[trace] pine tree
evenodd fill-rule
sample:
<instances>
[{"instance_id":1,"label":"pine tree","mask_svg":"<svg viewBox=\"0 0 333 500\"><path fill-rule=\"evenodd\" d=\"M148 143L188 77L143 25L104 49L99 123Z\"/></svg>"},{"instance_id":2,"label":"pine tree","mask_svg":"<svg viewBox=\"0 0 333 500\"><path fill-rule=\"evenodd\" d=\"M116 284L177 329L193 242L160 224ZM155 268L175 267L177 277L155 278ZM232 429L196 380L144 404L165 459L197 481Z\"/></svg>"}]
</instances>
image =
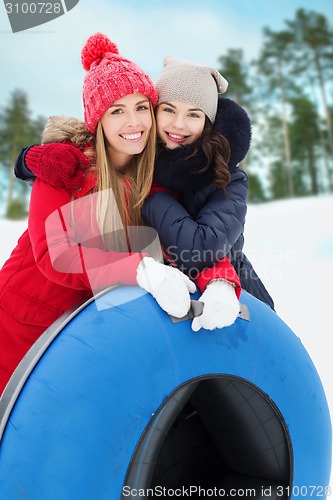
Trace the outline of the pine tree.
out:
<instances>
[{"instance_id":1,"label":"pine tree","mask_svg":"<svg viewBox=\"0 0 333 500\"><path fill-rule=\"evenodd\" d=\"M287 189L286 194L291 198L294 194L294 187L292 171L292 156L290 142L288 118L288 105L289 93L294 90L293 83L289 75L288 69L290 68L291 53L290 48L293 41L293 35L287 31L275 32L266 27L263 31L264 39L264 44L261 50L257 65L260 75L265 79L265 83L270 94L271 101L277 98L280 104L280 110L284 155L282 163L285 173L285 178L287 182Z\"/></svg>"},{"instance_id":2,"label":"pine tree","mask_svg":"<svg viewBox=\"0 0 333 500\"><path fill-rule=\"evenodd\" d=\"M17 89L12 92L9 100L9 104L0 112L0 162L7 171L8 179L8 187L6 204L7 208L6 212L8 212L14 200L14 188L15 184L14 167L17 156L22 148L34 143L39 143L41 139L41 134L45 120L40 117L36 120L32 120L30 111L28 107L28 99L26 94L21 90Z\"/></svg>"},{"instance_id":3,"label":"pine tree","mask_svg":"<svg viewBox=\"0 0 333 500\"><path fill-rule=\"evenodd\" d=\"M292 119L290 127L290 134L292 143L293 155L293 159L295 163L295 171L298 170L298 177L303 179L302 186L305 181L311 194L318 194L320 191L320 182L318 172L319 170L317 165L318 161L317 155L318 147L320 144L319 121L318 113L314 104L305 96L300 96L291 101L293 108ZM297 184L295 181L295 186L299 185L299 178ZM298 195L303 193L296 192Z\"/></svg>"},{"instance_id":4,"label":"pine tree","mask_svg":"<svg viewBox=\"0 0 333 500\"><path fill-rule=\"evenodd\" d=\"M249 74L248 67L244 60L244 54L242 49L228 49L226 56L221 56L217 59L221 65L220 72L225 76L229 83L225 96L234 100L241 106L248 106L250 102L251 87L248 85L247 78Z\"/></svg>"},{"instance_id":5,"label":"pine tree","mask_svg":"<svg viewBox=\"0 0 333 500\"><path fill-rule=\"evenodd\" d=\"M329 26L327 18L323 15L313 11L306 11L300 8L296 13L294 21L287 21L288 26L295 33L296 46L300 53L299 60L308 67L313 67L313 71L318 83L325 113L330 140L333 146L333 140L332 123L329 110L326 85L328 70L332 70L333 54L333 28Z\"/></svg>"},{"instance_id":6,"label":"pine tree","mask_svg":"<svg viewBox=\"0 0 333 500\"><path fill-rule=\"evenodd\" d=\"M250 83L251 76L249 65L245 62L243 49L229 49L226 54L218 58L220 65L220 72L225 76L229 83L228 88L224 96L233 100L246 109L251 117L252 126L254 124L256 115L256 107L253 102L253 87ZM249 179L249 202L258 202L266 200L263 186L259 174L251 172L250 159L253 157L251 148L246 158L239 164L247 172Z\"/></svg>"},{"instance_id":7,"label":"pine tree","mask_svg":"<svg viewBox=\"0 0 333 500\"><path fill-rule=\"evenodd\" d=\"M298 8L294 20L287 22L290 32L294 34L295 40L295 48L298 54L296 67L296 71L306 77L306 81L312 83L312 90L315 83L319 89L326 124L327 144L331 156L333 156L333 133L332 120L328 102L328 97L327 86L332 76L333 54L333 31L325 16L313 11L307 11ZM333 181L332 174L327 167L327 174L328 182L331 192L333 189Z\"/></svg>"}]
</instances>

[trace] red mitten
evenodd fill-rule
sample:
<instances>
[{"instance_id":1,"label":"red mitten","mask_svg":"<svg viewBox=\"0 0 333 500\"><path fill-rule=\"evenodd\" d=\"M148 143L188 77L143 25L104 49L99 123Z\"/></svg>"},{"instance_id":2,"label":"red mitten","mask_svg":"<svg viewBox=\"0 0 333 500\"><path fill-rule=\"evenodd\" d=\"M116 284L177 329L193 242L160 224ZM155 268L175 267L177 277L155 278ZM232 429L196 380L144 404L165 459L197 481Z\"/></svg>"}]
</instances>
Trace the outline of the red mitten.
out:
<instances>
[{"instance_id":1,"label":"red mitten","mask_svg":"<svg viewBox=\"0 0 333 500\"><path fill-rule=\"evenodd\" d=\"M47 182L53 186L61 188L65 187L71 189L76 189L82 186L84 175L83 169L88 168L90 164L90 160L86 155L81 152L79 148L73 145L64 143L52 143L31 147L26 154L25 159L26 165L32 172L37 177Z\"/></svg>"}]
</instances>

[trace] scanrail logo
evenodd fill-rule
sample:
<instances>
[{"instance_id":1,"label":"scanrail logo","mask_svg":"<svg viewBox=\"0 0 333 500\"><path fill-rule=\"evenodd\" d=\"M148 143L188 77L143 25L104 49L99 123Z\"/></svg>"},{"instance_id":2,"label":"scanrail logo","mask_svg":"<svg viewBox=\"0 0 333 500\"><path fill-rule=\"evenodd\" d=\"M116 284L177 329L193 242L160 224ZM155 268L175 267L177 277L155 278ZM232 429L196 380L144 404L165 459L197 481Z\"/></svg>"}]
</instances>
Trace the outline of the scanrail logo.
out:
<instances>
[{"instance_id":1,"label":"scanrail logo","mask_svg":"<svg viewBox=\"0 0 333 500\"><path fill-rule=\"evenodd\" d=\"M13 33L22 31L44 24L57 18L63 15L74 8L79 2L79 0L60 0L44 2L25 0L13 1L3 0Z\"/></svg>"}]
</instances>

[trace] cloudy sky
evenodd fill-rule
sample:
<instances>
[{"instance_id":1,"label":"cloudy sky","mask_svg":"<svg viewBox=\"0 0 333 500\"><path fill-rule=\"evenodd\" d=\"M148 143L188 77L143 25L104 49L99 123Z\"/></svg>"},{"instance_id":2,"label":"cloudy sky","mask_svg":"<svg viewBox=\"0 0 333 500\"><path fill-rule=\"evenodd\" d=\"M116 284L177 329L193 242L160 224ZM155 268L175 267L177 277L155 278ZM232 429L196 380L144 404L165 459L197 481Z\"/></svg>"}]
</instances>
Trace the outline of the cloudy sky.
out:
<instances>
[{"instance_id":1,"label":"cloudy sky","mask_svg":"<svg viewBox=\"0 0 333 500\"><path fill-rule=\"evenodd\" d=\"M13 34L2 1L0 5L0 65L1 69L0 88L0 108L7 103L11 92L17 87L27 92L31 109L34 115L48 116L54 114L72 115L82 119L81 89L84 73L80 61L81 48L88 37L98 31L105 33L118 45L121 54L142 66L155 81L162 67L163 57L170 55L199 61L218 67L218 57L226 52L228 48L243 48L247 62L256 57L261 43L263 26L268 26L274 30L284 29L284 19L292 19L297 9L301 7L322 13L332 20L333 8L332 0L282 0L275 2L260 0L166 0L80 0L77 6L61 17L32 29Z\"/></svg>"}]
</instances>

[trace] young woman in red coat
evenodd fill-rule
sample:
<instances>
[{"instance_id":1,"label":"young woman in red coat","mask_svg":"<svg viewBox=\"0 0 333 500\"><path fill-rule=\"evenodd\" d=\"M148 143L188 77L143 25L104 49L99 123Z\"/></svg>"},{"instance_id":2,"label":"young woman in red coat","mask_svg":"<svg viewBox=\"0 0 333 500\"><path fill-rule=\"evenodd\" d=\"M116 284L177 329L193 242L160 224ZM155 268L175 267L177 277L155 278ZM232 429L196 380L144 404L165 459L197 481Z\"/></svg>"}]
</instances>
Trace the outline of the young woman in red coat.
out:
<instances>
[{"instance_id":1,"label":"young woman in red coat","mask_svg":"<svg viewBox=\"0 0 333 500\"><path fill-rule=\"evenodd\" d=\"M143 252L129 247L132 243L127 227L142 224L140 212L142 204L151 189L155 151L155 126L153 109L157 101L157 91L148 76L135 64L119 55L117 47L101 33L89 38L82 51L82 62L87 74L84 81L83 96L86 129L83 133L85 171L79 190L68 187L57 188L38 178L33 186L29 213L28 228L0 272L0 395L22 357L41 334L67 310L90 297L97 291L117 283L138 284L153 295L161 306L170 314L181 317L188 312L190 305L189 293L195 291L195 285L179 270L164 265ZM76 129L76 135L80 137L81 131Z\"/></svg>"}]
</instances>

